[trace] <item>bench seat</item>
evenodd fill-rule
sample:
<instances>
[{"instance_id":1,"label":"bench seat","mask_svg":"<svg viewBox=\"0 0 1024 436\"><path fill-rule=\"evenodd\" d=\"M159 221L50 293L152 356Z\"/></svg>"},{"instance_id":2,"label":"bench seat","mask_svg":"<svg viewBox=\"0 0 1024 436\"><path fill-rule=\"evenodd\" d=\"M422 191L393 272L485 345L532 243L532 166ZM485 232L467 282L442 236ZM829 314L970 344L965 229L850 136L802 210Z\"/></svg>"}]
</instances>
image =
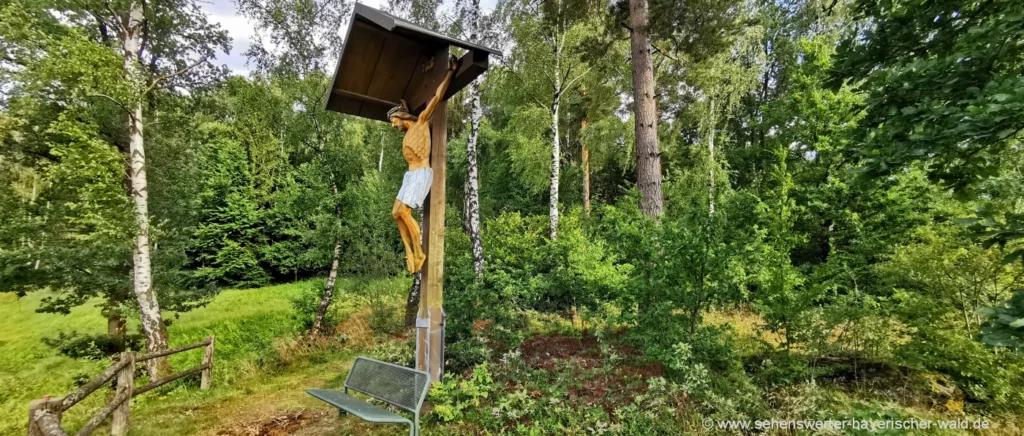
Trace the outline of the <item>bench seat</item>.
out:
<instances>
[{"instance_id":1,"label":"bench seat","mask_svg":"<svg viewBox=\"0 0 1024 436\"><path fill-rule=\"evenodd\" d=\"M336 407L341 410L352 414L366 421L377 423L391 423L412 424L412 421L402 416L339 391L320 389L306 389L307 393Z\"/></svg>"},{"instance_id":2,"label":"bench seat","mask_svg":"<svg viewBox=\"0 0 1024 436\"><path fill-rule=\"evenodd\" d=\"M368 422L381 423L410 424L410 436L418 436L420 411L430 385L430 376L425 372L360 356L355 359L344 384L344 392L324 389L306 389L308 394ZM349 395L350 390L388 404L393 407L413 414L413 420Z\"/></svg>"}]
</instances>

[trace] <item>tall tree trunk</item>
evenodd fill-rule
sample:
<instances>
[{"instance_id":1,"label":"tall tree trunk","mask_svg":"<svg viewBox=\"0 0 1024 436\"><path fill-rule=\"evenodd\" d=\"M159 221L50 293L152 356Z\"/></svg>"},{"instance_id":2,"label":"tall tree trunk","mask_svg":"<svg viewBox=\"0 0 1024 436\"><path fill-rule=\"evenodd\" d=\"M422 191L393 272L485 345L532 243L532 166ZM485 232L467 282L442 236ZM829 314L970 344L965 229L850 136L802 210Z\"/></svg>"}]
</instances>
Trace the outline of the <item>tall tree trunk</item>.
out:
<instances>
[{"instance_id":1,"label":"tall tree trunk","mask_svg":"<svg viewBox=\"0 0 1024 436\"><path fill-rule=\"evenodd\" d=\"M108 332L108 337L113 338L124 338L126 331L126 321L119 310L110 310L107 312Z\"/></svg>"},{"instance_id":2,"label":"tall tree trunk","mask_svg":"<svg viewBox=\"0 0 1024 436\"><path fill-rule=\"evenodd\" d=\"M555 90L551 111L552 115L552 128L553 132L552 155L552 162L550 174L550 192L549 209L550 231L550 238L553 242L557 237L559 214L558 206L559 194L560 164L560 138L559 121L560 99L562 90L560 64L561 45L556 41L555 45L554 68Z\"/></svg>"},{"instance_id":3,"label":"tall tree trunk","mask_svg":"<svg viewBox=\"0 0 1024 436\"><path fill-rule=\"evenodd\" d=\"M148 192L145 155L142 101L137 101L131 104L129 118L129 138L130 172L132 195L135 205L135 218L138 227L133 247L133 291L139 307L141 326L147 341L147 351L152 352L168 349L168 335L160 310L156 295L152 287L152 276L150 252L148 205ZM135 82L138 89L144 89L143 76L139 62L141 46L141 36L144 14L142 3L133 3L122 29L121 34L124 67L131 81ZM155 380L171 372L171 368L166 357L148 360L147 366L151 380Z\"/></svg>"},{"instance_id":4,"label":"tall tree trunk","mask_svg":"<svg viewBox=\"0 0 1024 436\"><path fill-rule=\"evenodd\" d=\"M641 194L641 211L648 216L662 215L663 210L663 201L661 183L661 166L657 132L658 119L656 110L653 69L650 47L648 23L648 0L629 0L630 11L631 49L633 65L633 89L635 110L635 135L637 163L637 184Z\"/></svg>"},{"instance_id":5,"label":"tall tree trunk","mask_svg":"<svg viewBox=\"0 0 1024 436\"><path fill-rule=\"evenodd\" d=\"M480 99L480 78L476 78L470 85L468 92L468 109L470 129L467 144L467 177L465 197L465 206L466 228L471 241L473 266L477 282L482 281L485 262L481 235L479 193L479 181L477 157L479 130L482 117L482 111ZM478 43L480 39L480 13L479 0L471 0L468 16L470 31L470 42Z\"/></svg>"},{"instance_id":6,"label":"tall tree trunk","mask_svg":"<svg viewBox=\"0 0 1024 436\"><path fill-rule=\"evenodd\" d=\"M715 192L716 188L715 183L715 168L716 164L715 159L715 137L716 133L715 122L715 103L713 98L710 103L711 121L710 131L708 139L709 161L709 182L708 186L709 202L709 213L714 215L716 206L715 199Z\"/></svg>"},{"instance_id":7,"label":"tall tree trunk","mask_svg":"<svg viewBox=\"0 0 1024 436\"><path fill-rule=\"evenodd\" d=\"M319 302L313 323L310 329L310 334L313 338L319 336L323 330L324 319L327 311L331 303L336 283L340 261L341 247L342 242L339 237L335 242L333 249L332 261L325 289ZM336 217L340 222L342 218L341 206L335 206ZM336 184L332 184L332 191L336 200L338 196L338 189Z\"/></svg>"},{"instance_id":8,"label":"tall tree trunk","mask_svg":"<svg viewBox=\"0 0 1024 436\"><path fill-rule=\"evenodd\" d=\"M586 143L582 143L582 150L583 176L583 201L584 215L589 217L590 209L590 171L589 148ZM588 126L588 121L585 117L582 121L582 130L585 130Z\"/></svg>"},{"instance_id":9,"label":"tall tree trunk","mask_svg":"<svg viewBox=\"0 0 1024 436\"><path fill-rule=\"evenodd\" d=\"M552 162L550 174L550 200L549 204L550 236L551 240L555 240L557 236L559 216L558 204L559 196L560 162L560 148L559 115L560 99L556 97L552 109L552 128L553 132L552 155Z\"/></svg>"},{"instance_id":10,"label":"tall tree trunk","mask_svg":"<svg viewBox=\"0 0 1024 436\"><path fill-rule=\"evenodd\" d=\"M418 315L422 282L422 271L417 271L413 276L413 281L408 294L405 310L404 319L405 327L414 327L416 319Z\"/></svg>"}]
</instances>

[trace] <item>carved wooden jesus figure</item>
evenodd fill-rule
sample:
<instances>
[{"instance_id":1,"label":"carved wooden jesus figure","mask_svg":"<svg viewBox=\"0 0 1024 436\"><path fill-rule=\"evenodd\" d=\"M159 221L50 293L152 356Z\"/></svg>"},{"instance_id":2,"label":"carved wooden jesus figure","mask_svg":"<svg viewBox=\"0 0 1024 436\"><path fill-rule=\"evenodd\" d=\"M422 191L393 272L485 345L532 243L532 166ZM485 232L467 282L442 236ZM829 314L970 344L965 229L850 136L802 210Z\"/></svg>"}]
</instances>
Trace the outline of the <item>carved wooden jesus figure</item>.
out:
<instances>
[{"instance_id":1,"label":"carved wooden jesus figure","mask_svg":"<svg viewBox=\"0 0 1024 436\"><path fill-rule=\"evenodd\" d=\"M446 90L458 65L453 56L449 61L447 75L438 88L435 95L418 117L411 114L405 103L390 110L387 116L393 127L406 132L403 141L402 153L409 166L393 207L392 214L399 228L406 252L407 269L411 274L421 269L426 257L422 250L419 224L412 218L411 210L421 206L430 190L433 180L433 173L430 166L431 137L429 124L434 111L443 98Z\"/></svg>"}]
</instances>

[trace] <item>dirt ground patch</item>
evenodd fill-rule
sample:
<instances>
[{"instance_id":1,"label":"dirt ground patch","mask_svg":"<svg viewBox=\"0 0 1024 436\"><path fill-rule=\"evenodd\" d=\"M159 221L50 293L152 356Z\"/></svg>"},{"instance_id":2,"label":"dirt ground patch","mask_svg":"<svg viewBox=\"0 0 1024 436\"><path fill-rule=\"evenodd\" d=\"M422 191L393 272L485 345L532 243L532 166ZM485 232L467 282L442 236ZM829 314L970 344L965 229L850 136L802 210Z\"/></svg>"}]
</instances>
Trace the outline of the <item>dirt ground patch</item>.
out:
<instances>
[{"instance_id":1,"label":"dirt ground patch","mask_svg":"<svg viewBox=\"0 0 1024 436\"><path fill-rule=\"evenodd\" d=\"M550 372L569 371L578 382L568 388L569 400L588 405L605 405L610 412L614 406L631 402L635 396L647 391L647 381L651 378L664 376L665 369L662 364L655 362L644 362L640 353L624 345L613 343L609 345L618 356L624 357L624 361L617 362L613 367L606 365L608 357L601 349L601 344L596 336L588 335L578 337L559 335L553 335L533 338L524 342L520 348L524 361L533 368Z\"/></svg>"},{"instance_id":2,"label":"dirt ground patch","mask_svg":"<svg viewBox=\"0 0 1024 436\"><path fill-rule=\"evenodd\" d=\"M303 428L311 424L322 420L326 417L337 414L331 410L304 410L290 411L253 422L238 424L230 428L219 430L216 435L229 436L285 436L294 434Z\"/></svg>"},{"instance_id":3,"label":"dirt ground patch","mask_svg":"<svg viewBox=\"0 0 1024 436\"><path fill-rule=\"evenodd\" d=\"M579 338L570 336L557 335L532 338L526 341L520 347L524 360L533 367L539 369L552 369L555 365L555 359L562 360L569 360L580 365L585 368L592 368L600 366L603 358L598 340L595 336L584 336Z\"/></svg>"}]
</instances>

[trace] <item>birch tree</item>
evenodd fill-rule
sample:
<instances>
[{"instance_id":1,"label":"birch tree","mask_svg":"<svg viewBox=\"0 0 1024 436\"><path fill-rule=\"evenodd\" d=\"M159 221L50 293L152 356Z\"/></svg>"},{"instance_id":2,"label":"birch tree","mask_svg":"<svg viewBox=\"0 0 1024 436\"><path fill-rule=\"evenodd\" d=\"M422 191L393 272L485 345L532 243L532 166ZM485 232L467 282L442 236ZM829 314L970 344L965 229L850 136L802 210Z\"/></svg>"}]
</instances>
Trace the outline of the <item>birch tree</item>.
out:
<instances>
[{"instance_id":1,"label":"birch tree","mask_svg":"<svg viewBox=\"0 0 1024 436\"><path fill-rule=\"evenodd\" d=\"M467 176L465 185L464 226L470 238L474 273L478 282L482 280L484 269L484 252L481 237L480 210L480 192L479 170L477 158L478 143L483 112L481 104L481 83L484 77L478 77L468 86L466 102L469 131L467 141ZM484 41L482 20L479 0L470 0L461 6L464 22L469 31L468 40L472 43L478 44Z\"/></svg>"},{"instance_id":2,"label":"birch tree","mask_svg":"<svg viewBox=\"0 0 1024 436\"><path fill-rule=\"evenodd\" d=\"M516 44L503 70L515 80L505 84L519 89L511 91L523 99L523 103L544 109L548 113L549 121L551 154L548 176L549 202L549 237L553 240L557 239L559 215L559 184L561 169L563 133L561 116L564 98L591 69L582 59L586 32L594 30L593 13L586 1L560 0L541 2L514 0L501 6L509 16L510 33Z\"/></svg>"},{"instance_id":3,"label":"birch tree","mask_svg":"<svg viewBox=\"0 0 1024 436\"><path fill-rule=\"evenodd\" d=\"M46 7L60 16L68 31L58 35L45 34L26 39L43 54L28 61L25 79L36 84L40 97L61 99L70 104L112 104L124 117L126 143L115 141L123 153L127 154L128 171L127 190L133 203L132 290L139 311L142 330L150 353L168 348L168 337L153 282L150 212L146 151L146 129L159 115L158 103L161 98L204 85L222 75L226 69L213 66L210 62L216 52L230 50L226 32L209 23L197 3L191 0L180 0L152 3L130 0L117 2L97 1L59 1ZM171 371L166 357L147 361L151 379ZM119 65L111 65L115 57Z\"/></svg>"}]
</instances>

